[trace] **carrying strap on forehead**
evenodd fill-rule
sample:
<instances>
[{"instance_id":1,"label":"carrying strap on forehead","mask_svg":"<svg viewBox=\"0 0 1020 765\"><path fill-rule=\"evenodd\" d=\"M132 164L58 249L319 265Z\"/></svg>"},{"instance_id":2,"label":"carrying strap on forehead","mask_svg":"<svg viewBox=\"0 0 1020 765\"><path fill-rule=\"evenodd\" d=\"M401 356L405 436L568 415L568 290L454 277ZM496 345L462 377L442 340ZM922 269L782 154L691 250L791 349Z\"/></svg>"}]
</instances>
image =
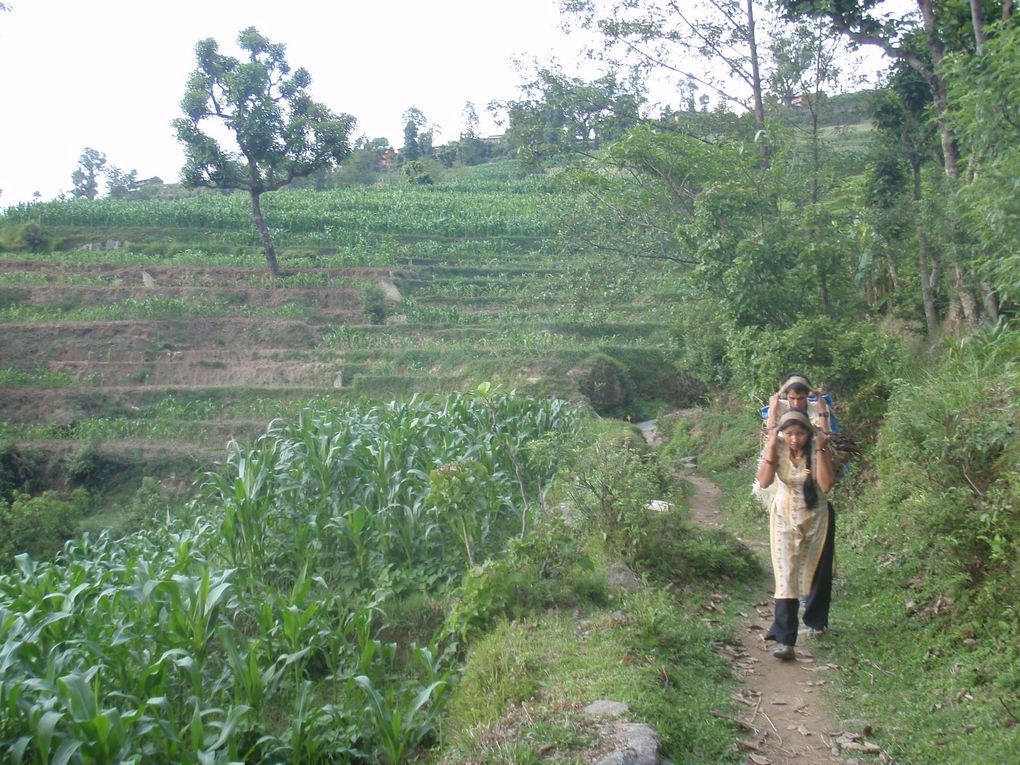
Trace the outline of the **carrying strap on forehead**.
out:
<instances>
[{"instance_id":1,"label":"carrying strap on forehead","mask_svg":"<svg viewBox=\"0 0 1020 765\"><path fill-rule=\"evenodd\" d=\"M804 385L806 387L810 390L811 387L807 379L798 375L794 375L784 382L780 392L785 393L792 386L798 384Z\"/></svg>"},{"instance_id":2,"label":"carrying strap on forehead","mask_svg":"<svg viewBox=\"0 0 1020 765\"><path fill-rule=\"evenodd\" d=\"M813 426L806 412L799 409L790 409L782 415L778 423L778 430L782 431L787 426L794 423L802 425L811 434L814 430Z\"/></svg>"}]
</instances>

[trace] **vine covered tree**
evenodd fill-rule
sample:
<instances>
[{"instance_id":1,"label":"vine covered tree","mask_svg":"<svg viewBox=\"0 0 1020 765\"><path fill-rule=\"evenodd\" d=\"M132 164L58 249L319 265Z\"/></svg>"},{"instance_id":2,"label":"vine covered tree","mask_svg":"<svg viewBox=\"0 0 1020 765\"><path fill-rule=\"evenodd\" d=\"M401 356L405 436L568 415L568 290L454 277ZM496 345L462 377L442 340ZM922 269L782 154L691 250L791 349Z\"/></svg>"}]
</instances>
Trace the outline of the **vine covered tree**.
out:
<instances>
[{"instance_id":1,"label":"vine covered tree","mask_svg":"<svg viewBox=\"0 0 1020 765\"><path fill-rule=\"evenodd\" d=\"M186 186L244 190L249 193L254 221L259 231L270 271L274 277L279 273L275 250L261 210L260 196L322 169L335 166L351 153L349 137L356 120L348 114L336 114L311 98L307 91L312 79L305 68L289 69L283 44L273 44L252 26L239 33L238 44L247 57L240 59L220 53L217 42L210 37L196 44L197 67L191 75L181 104L185 117L174 120L174 127L187 155L181 178ZM205 120L217 121L230 132L236 145L225 149L216 138L202 131Z\"/></svg>"},{"instance_id":2,"label":"vine covered tree","mask_svg":"<svg viewBox=\"0 0 1020 765\"><path fill-rule=\"evenodd\" d=\"M110 165L105 172L106 178L108 195L112 198L123 198L128 196L138 190L139 184L136 170L125 171L116 166Z\"/></svg>"},{"instance_id":3,"label":"vine covered tree","mask_svg":"<svg viewBox=\"0 0 1020 765\"><path fill-rule=\"evenodd\" d=\"M72 174L73 196L93 200L98 196L99 190L98 182L106 167L107 160L105 154L87 146L82 152L78 161L78 166Z\"/></svg>"}]
</instances>

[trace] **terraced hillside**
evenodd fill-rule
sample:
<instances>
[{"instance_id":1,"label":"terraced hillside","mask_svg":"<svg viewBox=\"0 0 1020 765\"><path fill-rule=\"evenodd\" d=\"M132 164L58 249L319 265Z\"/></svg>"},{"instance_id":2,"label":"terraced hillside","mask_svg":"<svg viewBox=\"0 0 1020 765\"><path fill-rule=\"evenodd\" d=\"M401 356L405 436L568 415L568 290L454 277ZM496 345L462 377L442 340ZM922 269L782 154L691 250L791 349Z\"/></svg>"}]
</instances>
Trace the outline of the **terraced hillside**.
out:
<instances>
[{"instance_id":1,"label":"terraced hillside","mask_svg":"<svg viewBox=\"0 0 1020 765\"><path fill-rule=\"evenodd\" d=\"M279 193L268 214L278 233L283 277L270 282L248 222L236 214L239 200L217 196L148 202L47 203L9 211L0 221L10 242L29 221L42 228L51 244L43 253L9 245L0 262L0 433L6 441L7 464L22 484L69 484L65 467L84 449L101 463L98 476L119 476L131 486L140 476L190 475L220 455L229 439L253 439L275 418L289 418L310 403L366 398L385 400L473 387L485 380L539 395L591 401L605 414L640 417L700 393L675 366L668 309L671 300L660 274L566 250L555 238L557 216L577 213L575 201L549 181L494 177L421 188ZM337 217L346 205L352 211L342 226ZM154 220L172 222L174 227L152 226Z\"/></svg>"}]
</instances>

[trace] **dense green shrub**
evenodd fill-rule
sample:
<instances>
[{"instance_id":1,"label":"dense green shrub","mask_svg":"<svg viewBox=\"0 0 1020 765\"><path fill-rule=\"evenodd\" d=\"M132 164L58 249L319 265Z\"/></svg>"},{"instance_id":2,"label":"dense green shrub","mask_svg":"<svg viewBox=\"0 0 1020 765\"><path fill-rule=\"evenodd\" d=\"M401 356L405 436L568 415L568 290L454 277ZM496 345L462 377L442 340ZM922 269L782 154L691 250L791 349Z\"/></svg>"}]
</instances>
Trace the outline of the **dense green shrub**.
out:
<instances>
[{"instance_id":1,"label":"dense green shrub","mask_svg":"<svg viewBox=\"0 0 1020 765\"><path fill-rule=\"evenodd\" d=\"M33 220L29 220L21 226L18 231L16 245L32 253L48 251L52 243L52 235L37 221Z\"/></svg>"},{"instance_id":2,"label":"dense green shrub","mask_svg":"<svg viewBox=\"0 0 1020 765\"><path fill-rule=\"evenodd\" d=\"M372 324L381 325L385 322L387 312L385 294L381 286L377 284L371 284L363 288L363 304L365 313L369 318Z\"/></svg>"},{"instance_id":3,"label":"dense green shrub","mask_svg":"<svg viewBox=\"0 0 1020 765\"><path fill-rule=\"evenodd\" d=\"M1009 603L1020 584L1020 562L1017 558L1015 541L1020 535L1020 430L1020 408L1016 400L1017 366L1002 357L1016 350L1018 339L1014 333L1001 333L997 338L977 338L950 348L951 356L942 368L924 374L919 381L897 385L878 443L877 458L878 481L872 508L879 523L882 516L894 516L901 531L896 540L925 563L928 575L938 579L941 587L988 608L989 614L1011 623L1014 630L1020 630L1020 612Z\"/></svg>"},{"instance_id":4,"label":"dense green shrub","mask_svg":"<svg viewBox=\"0 0 1020 765\"><path fill-rule=\"evenodd\" d=\"M488 561L468 571L454 596L454 602L446 621L446 631L465 640L471 635L487 629L500 618L518 618L537 613L548 608L582 609L605 605L608 595L604 572L596 567L587 550L585 538L566 525L562 517L550 516L541 520L527 537L511 539L506 555Z\"/></svg>"},{"instance_id":5,"label":"dense green shrub","mask_svg":"<svg viewBox=\"0 0 1020 765\"><path fill-rule=\"evenodd\" d=\"M87 512L90 506L89 494L84 490L78 489L68 498L61 498L56 492L48 491L35 497L15 491L10 501L0 498L0 570L8 570L13 564L13 556L26 552L35 560L50 558L59 551L65 542L74 536L78 522Z\"/></svg>"},{"instance_id":6,"label":"dense green shrub","mask_svg":"<svg viewBox=\"0 0 1020 765\"><path fill-rule=\"evenodd\" d=\"M682 500L683 493L678 483L668 472L655 453L637 446L618 436L600 438L582 455L575 467L573 480L567 490L568 499L582 526L603 536L611 552L632 563L650 532L648 503L656 499L676 505Z\"/></svg>"},{"instance_id":7,"label":"dense green shrub","mask_svg":"<svg viewBox=\"0 0 1020 765\"><path fill-rule=\"evenodd\" d=\"M753 552L728 532L685 523L672 512L649 512L646 518L647 533L641 536L634 550L632 562L636 571L649 574L658 581L676 584L691 584L720 579L738 581L751 579L760 573L760 566Z\"/></svg>"},{"instance_id":8,"label":"dense green shrub","mask_svg":"<svg viewBox=\"0 0 1020 765\"><path fill-rule=\"evenodd\" d=\"M741 328L730 333L727 357L732 374L732 386L748 401L764 401L776 388L780 379L789 372L800 371L807 374L815 386L830 391L836 398L839 416L855 426L855 435L863 436L862 427L873 427L882 415L894 381L901 376L905 352L903 340L875 323L847 323L824 317L799 322L790 328Z\"/></svg>"},{"instance_id":9,"label":"dense green shrub","mask_svg":"<svg viewBox=\"0 0 1020 765\"><path fill-rule=\"evenodd\" d=\"M66 459L66 474L68 482L72 485L93 488L98 488L121 467L121 461L113 456L103 453L99 447L98 442L91 440L86 440Z\"/></svg>"},{"instance_id":10,"label":"dense green shrub","mask_svg":"<svg viewBox=\"0 0 1020 765\"><path fill-rule=\"evenodd\" d=\"M31 492L43 476L46 466L46 458L37 452L7 443L0 443L0 500L10 501L16 491Z\"/></svg>"}]
</instances>

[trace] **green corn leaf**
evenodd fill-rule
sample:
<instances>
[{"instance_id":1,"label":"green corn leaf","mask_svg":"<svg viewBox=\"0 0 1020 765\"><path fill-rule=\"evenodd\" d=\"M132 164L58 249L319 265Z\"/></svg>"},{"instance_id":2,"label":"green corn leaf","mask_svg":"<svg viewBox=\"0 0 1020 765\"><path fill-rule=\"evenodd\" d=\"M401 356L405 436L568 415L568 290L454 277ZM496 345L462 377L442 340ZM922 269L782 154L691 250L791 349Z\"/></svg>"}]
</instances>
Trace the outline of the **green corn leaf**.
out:
<instances>
[{"instance_id":1,"label":"green corn leaf","mask_svg":"<svg viewBox=\"0 0 1020 765\"><path fill-rule=\"evenodd\" d=\"M58 748L49 764L52 765L67 765L77 753L84 743L76 739L65 739Z\"/></svg>"},{"instance_id":2,"label":"green corn leaf","mask_svg":"<svg viewBox=\"0 0 1020 765\"><path fill-rule=\"evenodd\" d=\"M90 721L96 718L99 713L97 702L92 688L83 676L76 674L64 676L57 681L57 688L75 721Z\"/></svg>"}]
</instances>

